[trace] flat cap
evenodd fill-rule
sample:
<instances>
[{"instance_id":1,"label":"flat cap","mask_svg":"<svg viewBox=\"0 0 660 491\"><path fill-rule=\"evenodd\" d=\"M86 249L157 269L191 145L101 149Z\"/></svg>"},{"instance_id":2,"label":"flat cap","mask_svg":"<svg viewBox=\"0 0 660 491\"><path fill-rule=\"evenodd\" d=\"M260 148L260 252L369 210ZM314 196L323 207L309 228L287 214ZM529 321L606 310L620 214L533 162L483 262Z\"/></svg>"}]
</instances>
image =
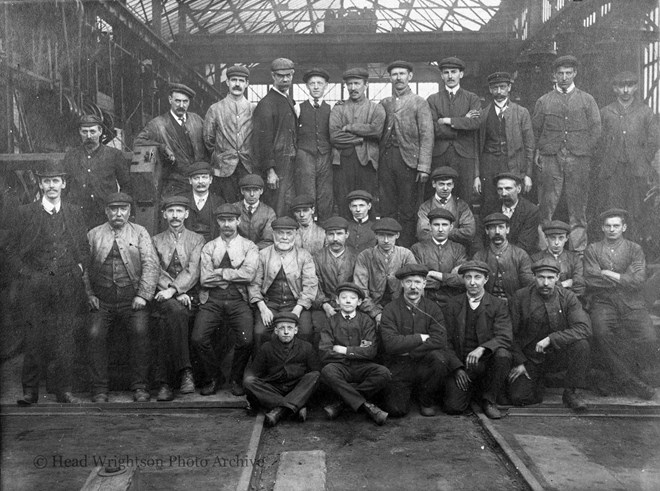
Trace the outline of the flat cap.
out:
<instances>
[{"instance_id":1,"label":"flat cap","mask_svg":"<svg viewBox=\"0 0 660 491\"><path fill-rule=\"evenodd\" d=\"M349 222L345 218L338 216L333 216L328 219L323 223L323 227L325 231L341 229L348 230Z\"/></svg>"},{"instance_id":2,"label":"flat cap","mask_svg":"<svg viewBox=\"0 0 660 491\"><path fill-rule=\"evenodd\" d=\"M106 206L132 204L133 200L131 196L125 193L119 192L117 193L113 193L109 195L106 199Z\"/></svg>"},{"instance_id":3,"label":"flat cap","mask_svg":"<svg viewBox=\"0 0 660 491\"><path fill-rule=\"evenodd\" d=\"M315 67L308 70L304 73L302 79L305 84L310 78L314 76L318 76L324 78L327 83L330 79L330 75L326 70L322 68Z\"/></svg>"},{"instance_id":4,"label":"flat cap","mask_svg":"<svg viewBox=\"0 0 660 491\"><path fill-rule=\"evenodd\" d=\"M355 190L347 193L346 199L349 203L356 199L361 199L366 201L370 204L373 200L373 196L368 192L364 190Z\"/></svg>"},{"instance_id":5,"label":"flat cap","mask_svg":"<svg viewBox=\"0 0 660 491\"><path fill-rule=\"evenodd\" d=\"M434 169L431 173L430 177L432 181L444 179L448 179L450 178L455 180L459 177L458 172L454 169L450 167L446 166L442 166Z\"/></svg>"},{"instance_id":6,"label":"flat cap","mask_svg":"<svg viewBox=\"0 0 660 491\"><path fill-rule=\"evenodd\" d=\"M551 271L557 274L559 274L561 270L559 265L557 261L553 258L547 257L543 257L531 265L531 269L533 273L540 271L546 270Z\"/></svg>"},{"instance_id":7,"label":"flat cap","mask_svg":"<svg viewBox=\"0 0 660 491\"><path fill-rule=\"evenodd\" d=\"M484 227L489 227L487 226L503 223L509 225L510 220L508 216L500 212L496 212L488 215L483 219L483 223Z\"/></svg>"},{"instance_id":8,"label":"flat cap","mask_svg":"<svg viewBox=\"0 0 660 491\"><path fill-rule=\"evenodd\" d=\"M289 59L285 58L278 58L273 60L271 64L271 72L295 70L295 65L293 61Z\"/></svg>"},{"instance_id":9,"label":"flat cap","mask_svg":"<svg viewBox=\"0 0 660 491\"><path fill-rule=\"evenodd\" d=\"M578 68L579 63L576 57L572 55L565 55L557 58L553 63L553 69L557 69L559 67L569 67Z\"/></svg>"},{"instance_id":10,"label":"flat cap","mask_svg":"<svg viewBox=\"0 0 660 491\"><path fill-rule=\"evenodd\" d=\"M240 188L247 187L257 187L264 188L264 182L261 176L257 174L247 174L239 179L238 184Z\"/></svg>"},{"instance_id":11,"label":"flat cap","mask_svg":"<svg viewBox=\"0 0 660 491\"><path fill-rule=\"evenodd\" d=\"M227 68L226 73L227 80L233 76L237 76L242 77L249 78L250 72L248 68L244 66L240 65L234 65Z\"/></svg>"},{"instance_id":12,"label":"flat cap","mask_svg":"<svg viewBox=\"0 0 660 491\"><path fill-rule=\"evenodd\" d=\"M455 217L453 213L447 209L441 208L432 208L428 214L428 219L430 223L435 219L439 218L448 220L453 223L455 221Z\"/></svg>"},{"instance_id":13,"label":"flat cap","mask_svg":"<svg viewBox=\"0 0 660 491\"><path fill-rule=\"evenodd\" d=\"M240 217L241 213L240 208L230 203L223 203L225 204L218 205L213 211L215 218L236 218Z\"/></svg>"},{"instance_id":14,"label":"flat cap","mask_svg":"<svg viewBox=\"0 0 660 491\"><path fill-rule=\"evenodd\" d=\"M40 168L34 171L34 174L40 178L43 177L65 177L67 173L65 171L62 160L48 159Z\"/></svg>"},{"instance_id":15,"label":"flat cap","mask_svg":"<svg viewBox=\"0 0 660 491\"><path fill-rule=\"evenodd\" d=\"M336 292L337 296L341 291L351 291L357 294L359 298L364 300L365 296L361 288L356 284L352 282L343 282L336 287Z\"/></svg>"},{"instance_id":16,"label":"flat cap","mask_svg":"<svg viewBox=\"0 0 660 491\"><path fill-rule=\"evenodd\" d=\"M282 322L290 322L298 325L299 319L295 313L291 312L279 312L274 315L273 322L276 325Z\"/></svg>"},{"instance_id":17,"label":"flat cap","mask_svg":"<svg viewBox=\"0 0 660 491\"><path fill-rule=\"evenodd\" d=\"M394 218L388 217L384 217L376 221L377 222L372 226L372 230L375 234L382 233L389 233L393 234L400 233L402 229L401 225Z\"/></svg>"},{"instance_id":18,"label":"flat cap","mask_svg":"<svg viewBox=\"0 0 660 491\"><path fill-rule=\"evenodd\" d=\"M189 198L185 196L174 195L172 196L167 196L162 199L161 210L165 210L170 207L175 206L183 206L190 209L190 202Z\"/></svg>"},{"instance_id":19,"label":"flat cap","mask_svg":"<svg viewBox=\"0 0 660 491\"><path fill-rule=\"evenodd\" d=\"M510 84L514 82L511 76L508 72L494 72L487 77L488 83L489 84L507 83Z\"/></svg>"},{"instance_id":20,"label":"flat cap","mask_svg":"<svg viewBox=\"0 0 660 491\"><path fill-rule=\"evenodd\" d=\"M103 125L102 119L99 116L91 114L84 114L79 119L79 127L94 126L96 125L101 126Z\"/></svg>"},{"instance_id":21,"label":"flat cap","mask_svg":"<svg viewBox=\"0 0 660 491\"><path fill-rule=\"evenodd\" d=\"M293 211L297 209L304 208L310 208L315 206L315 202L314 198L308 195L300 195L293 198L289 207L289 210Z\"/></svg>"},{"instance_id":22,"label":"flat cap","mask_svg":"<svg viewBox=\"0 0 660 491\"><path fill-rule=\"evenodd\" d=\"M171 94L173 92L177 92L182 93L186 95L191 99L195 98L196 93L194 90L184 84L178 83L170 83L168 92Z\"/></svg>"},{"instance_id":23,"label":"flat cap","mask_svg":"<svg viewBox=\"0 0 660 491\"><path fill-rule=\"evenodd\" d=\"M522 184L522 177L518 174L510 172L502 172L493 177L492 181L494 185L495 184L501 179L509 179L513 180L518 184Z\"/></svg>"},{"instance_id":24,"label":"flat cap","mask_svg":"<svg viewBox=\"0 0 660 491\"><path fill-rule=\"evenodd\" d=\"M440 70L447 68L455 68L464 71L466 67L465 63L458 57L453 56L444 58L439 62L438 66Z\"/></svg>"},{"instance_id":25,"label":"flat cap","mask_svg":"<svg viewBox=\"0 0 660 491\"><path fill-rule=\"evenodd\" d=\"M419 276L426 277L429 271L429 269L424 264L418 264L410 263L405 265L398 269L395 273L395 277L400 280L410 276Z\"/></svg>"},{"instance_id":26,"label":"flat cap","mask_svg":"<svg viewBox=\"0 0 660 491\"><path fill-rule=\"evenodd\" d=\"M212 172L210 164L204 161L197 161L190 166L187 172L187 176L190 177L194 175L201 174L207 174L211 175Z\"/></svg>"},{"instance_id":27,"label":"flat cap","mask_svg":"<svg viewBox=\"0 0 660 491\"><path fill-rule=\"evenodd\" d=\"M552 220L542 225L542 231L546 234L550 235L551 234L559 234L564 233L568 234L571 230L570 225L562 221L558 220Z\"/></svg>"},{"instance_id":28,"label":"flat cap","mask_svg":"<svg viewBox=\"0 0 660 491\"><path fill-rule=\"evenodd\" d=\"M359 67L351 68L345 71L342 75L342 79L345 80L357 78L365 80L368 80L369 76L369 73L367 69Z\"/></svg>"},{"instance_id":29,"label":"flat cap","mask_svg":"<svg viewBox=\"0 0 660 491\"><path fill-rule=\"evenodd\" d=\"M459 266L458 273L459 275L463 275L465 273L469 271L475 271L480 272L486 275L490 275L490 269L487 263L481 261L475 260L471 260L473 261L468 261Z\"/></svg>"},{"instance_id":30,"label":"flat cap","mask_svg":"<svg viewBox=\"0 0 660 491\"><path fill-rule=\"evenodd\" d=\"M629 71L625 71L618 73L614 76L612 81L613 85L622 85L626 84L631 85L637 84L639 81L638 75L636 73Z\"/></svg>"},{"instance_id":31,"label":"flat cap","mask_svg":"<svg viewBox=\"0 0 660 491\"><path fill-rule=\"evenodd\" d=\"M396 60L398 61L391 62L387 67L387 72L389 73L395 68L402 68L406 69L410 72L414 71L413 70L413 66L412 63L402 60Z\"/></svg>"},{"instance_id":32,"label":"flat cap","mask_svg":"<svg viewBox=\"0 0 660 491\"><path fill-rule=\"evenodd\" d=\"M277 218L271 223L271 227L273 230L278 229L298 229L299 227L298 223L292 218L287 216Z\"/></svg>"},{"instance_id":33,"label":"flat cap","mask_svg":"<svg viewBox=\"0 0 660 491\"><path fill-rule=\"evenodd\" d=\"M601 213L599 216L600 221L602 222L606 219L612 217L620 217L626 220L630 214L627 210L618 208L611 208Z\"/></svg>"}]
</instances>

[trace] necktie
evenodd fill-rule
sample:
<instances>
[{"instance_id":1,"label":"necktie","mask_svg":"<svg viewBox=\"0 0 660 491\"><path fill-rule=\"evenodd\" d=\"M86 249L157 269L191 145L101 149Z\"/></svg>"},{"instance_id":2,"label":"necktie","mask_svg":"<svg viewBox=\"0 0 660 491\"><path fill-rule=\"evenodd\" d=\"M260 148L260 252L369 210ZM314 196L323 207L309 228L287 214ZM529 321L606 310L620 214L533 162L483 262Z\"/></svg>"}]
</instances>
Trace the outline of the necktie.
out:
<instances>
[{"instance_id":1,"label":"necktie","mask_svg":"<svg viewBox=\"0 0 660 491\"><path fill-rule=\"evenodd\" d=\"M567 88L562 88L562 92L563 94L567 94L568 92Z\"/></svg>"},{"instance_id":2,"label":"necktie","mask_svg":"<svg viewBox=\"0 0 660 491\"><path fill-rule=\"evenodd\" d=\"M313 104L314 108L316 108L316 109L320 108L319 101L319 99L318 98L314 98L313 101L314 101Z\"/></svg>"},{"instance_id":3,"label":"necktie","mask_svg":"<svg viewBox=\"0 0 660 491\"><path fill-rule=\"evenodd\" d=\"M350 321L350 316L348 315L344 315L344 317L346 321Z\"/></svg>"},{"instance_id":4,"label":"necktie","mask_svg":"<svg viewBox=\"0 0 660 491\"><path fill-rule=\"evenodd\" d=\"M254 212L254 210L252 206L249 206L247 210L248 214L248 216L252 216Z\"/></svg>"},{"instance_id":5,"label":"necktie","mask_svg":"<svg viewBox=\"0 0 660 491\"><path fill-rule=\"evenodd\" d=\"M453 92L449 92L449 98L450 102L453 102L454 98L454 94Z\"/></svg>"},{"instance_id":6,"label":"necktie","mask_svg":"<svg viewBox=\"0 0 660 491\"><path fill-rule=\"evenodd\" d=\"M447 198L440 198L440 200L439 200L442 205L446 204L448 200Z\"/></svg>"}]
</instances>

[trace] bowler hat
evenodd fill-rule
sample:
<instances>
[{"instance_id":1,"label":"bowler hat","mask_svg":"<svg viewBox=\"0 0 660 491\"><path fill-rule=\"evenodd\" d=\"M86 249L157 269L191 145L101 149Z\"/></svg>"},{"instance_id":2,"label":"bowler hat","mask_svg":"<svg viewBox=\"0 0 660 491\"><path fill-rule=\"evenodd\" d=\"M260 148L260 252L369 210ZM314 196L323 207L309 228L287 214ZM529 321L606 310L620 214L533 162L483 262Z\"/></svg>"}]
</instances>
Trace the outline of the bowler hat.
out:
<instances>
[{"instance_id":1,"label":"bowler hat","mask_svg":"<svg viewBox=\"0 0 660 491\"><path fill-rule=\"evenodd\" d=\"M345 218L338 216L333 216L326 220L323 224L323 228L327 231L341 229L348 230L349 222Z\"/></svg>"},{"instance_id":2,"label":"bowler hat","mask_svg":"<svg viewBox=\"0 0 660 491\"><path fill-rule=\"evenodd\" d=\"M250 73L248 68L244 66L240 65L234 65L226 69L226 74L227 80L233 76L237 76L242 77L249 78Z\"/></svg>"},{"instance_id":3,"label":"bowler hat","mask_svg":"<svg viewBox=\"0 0 660 491\"><path fill-rule=\"evenodd\" d=\"M186 95L191 99L195 98L196 92L185 84L177 83L169 83L169 93L177 92L182 93Z\"/></svg>"},{"instance_id":4,"label":"bowler hat","mask_svg":"<svg viewBox=\"0 0 660 491\"><path fill-rule=\"evenodd\" d=\"M285 71L294 70L295 66L294 62L289 59L285 58L278 58L273 60L271 64L271 72Z\"/></svg>"},{"instance_id":5,"label":"bowler hat","mask_svg":"<svg viewBox=\"0 0 660 491\"><path fill-rule=\"evenodd\" d=\"M365 80L368 80L369 76L368 70L364 68L357 67L355 68L351 68L345 71L342 75L342 79L345 80L357 78Z\"/></svg>"},{"instance_id":6,"label":"bowler hat","mask_svg":"<svg viewBox=\"0 0 660 491\"><path fill-rule=\"evenodd\" d=\"M438 66L440 70L447 68L454 68L459 70L464 71L466 67L465 63L460 58L453 56L444 58L439 62Z\"/></svg>"},{"instance_id":7,"label":"bowler hat","mask_svg":"<svg viewBox=\"0 0 660 491\"><path fill-rule=\"evenodd\" d=\"M213 213L216 218L235 218L240 217L241 213L238 207L233 204L229 203L225 203L220 205L219 205L214 209Z\"/></svg>"},{"instance_id":8,"label":"bowler hat","mask_svg":"<svg viewBox=\"0 0 660 491\"><path fill-rule=\"evenodd\" d=\"M429 271L429 270L425 265L421 264L410 263L405 265L398 269L395 273L395 277L400 280L405 278L409 276L419 276L426 277Z\"/></svg>"},{"instance_id":9,"label":"bowler hat","mask_svg":"<svg viewBox=\"0 0 660 491\"><path fill-rule=\"evenodd\" d=\"M431 173L430 177L432 182L437 180L450 179L450 178L455 180L459 177L458 172L454 169L450 167L446 166L442 166L434 169Z\"/></svg>"},{"instance_id":10,"label":"bowler hat","mask_svg":"<svg viewBox=\"0 0 660 491\"><path fill-rule=\"evenodd\" d=\"M190 209L190 202L189 198L185 196L174 195L170 196L164 197L162 201L161 208L163 211L173 206L183 206Z\"/></svg>"},{"instance_id":11,"label":"bowler hat","mask_svg":"<svg viewBox=\"0 0 660 491\"><path fill-rule=\"evenodd\" d=\"M410 72L414 71L413 70L413 66L412 63L402 60L396 60L398 61L391 62L387 67L387 72L389 73L395 68L402 68L406 69Z\"/></svg>"},{"instance_id":12,"label":"bowler hat","mask_svg":"<svg viewBox=\"0 0 660 491\"><path fill-rule=\"evenodd\" d=\"M555 234L560 234L564 233L568 234L571 230L570 225L562 221L558 220L553 220L542 225L542 230L546 235Z\"/></svg>"},{"instance_id":13,"label":"bowler hat","mask_svg":"<svg viewBox=\"0 0 660 491\"><path fill-rule=\"evenodd\" d=\"M383 217L375 222L372 227L372 231L376 234L381 233L389 233L393 234L400 233L402 229L401 225L394 218L388 217Z\"/></svg>"},{"instance_id":14,"label":"bowler hat","mask_svg":"<svg viewBox=\"0 0 660 491\"><path fill-rule=\"evenodd\" d=\"M427 216L430 223L436 218L440 218L448 220L453 223L455 221L455 217L453 213L449 210L442 208L438 207L430 210Z\"/></svg>"},{"instance_id":15,"label":"bowler hat","mask_svg":"<svg viewBox=\"0 0 660 491\"><path fill-rule=\"evenodd\" d=\"M65 171L62 161L53 159L48 159L41 168L34 171L34 174L40 178L45 177L65 177L67 173Z\"/></svg>"},{"instance_id":16,"label":"bowler hat","mask_svg":"<svg viewBox=\"0 0 660 491\"><path fill-rule=\"evenodd\" d=\"M292 218L287 216L283 216L285 217L280 217L275 219L271 224L271 228L274 230L279 229L298 229L299 227L298 223Z\"/></svg>"},{"instance_id":17,"label":"bowler hat","mask_svg":"<svg viewBox=\"0 0 660 491\"><path fill-rule=\"evenodd\" d=\"M189 168L187 172L188 177L192 177L193 175L202 174L207 174L211 175L212 173L211 167L209 163L203 161L199 161L194 163Z\"/></svg>"},{"instance_id":18,"label":"bowler hat","mask_svg":"<svg viewBox=\"0 0 660 491\"><path fill-rule=\"evenodd\" d=\"M364 190L355 190L347 193L346 199L349 203L356 199L361 199L366 201L370 204L373 200L373 196L368 192Z\"/></svg>"},{"instance_id":19,"label":"bowler hat","mask_svg":"<svg viewBox=\"0 0 660 491\"><path fill-rule=\"evenodd\" d=\"M255 187L264 188L264 182L261 176L257 174L247 174L240 178L238 184L239 188L248 187Z\"/></svg>"},{"instance_id":20,"label":"bowler hat","mask_svg":"<svg viewBox=\"0 0 660 491\"><path fill-rule=\"evenodd\" d=\"M458 273L459 275L463 275L465 273L469 271L475 271L480 272L486 275L490 275L490 269L487 263L481 261L475 260L471 260L473 261L468 261L459 266Z\"/></svg>"},{"instance_id":21,"label":"bowler hat","mask_svg":"<svg viewBox=\"0 0 660 491\"><path fill-rule=\"evenodd\" d=\"M291 312L279 312L274 315L273 322L276 325L282 322L289 322L293 323L297 325L299 321L298 317L295 313Z\"/></svg>"},{"instance_id":22,"label":"bowler hat","mask_svg":"<svg viewBox=\"0 0 660 491\"><path fill-rule=\"evenodd\" d=\"M336 287L336 292L337 296L341 291L351 291L357 294L361 300L365 298L363 290L356 284L352 282L343 282Z\"/></svg>"},{"instance_id":23,"label":"bowler hat","mask_svg":"<svg viewBox=\"0 0 660 491\"><path fill-rule=\"evenodd\" d=\"M484 227L489 227L487 226L503 223L509 226L510 219L508 216L500 212L496 212L488 215L483 219L483 223Z\"/></svg>"},{"instance_id":24,"label":"bowler hat","mask_svg":"<svg viewBox=\"0 0 660 491\"><path fill-rule=\"evenodd\" d=\"M106 206L118 205L127 204L131 205L134 202L131 196L125 193L121 192L109 194L106 200Z\"/></svg>"},{"instance_id":25,"label":"bowler hat","mask_svg":"<svg viewBox=\"0 0 660 491\"><path fill-rule=\"evenodd\" d=\"M303 82L306 83L310 78L314 76L318 76L324 78L328 82L330 78L329 73L325 69L316 67L308 70L303 74Z\"/></svg>"},{"instance_id":26,"label":"bowler hat","mask_svg":"<svg viewBox=\"0 0 660 491\"><path fill-rule=\"evenodd\" d=\"M553 258L547 257L543 257L531 265L531 269L534 274L538 271L548 270L553 272L559 274L561 270L559 265L557 261Z\"/></svg>"}]
</instances>

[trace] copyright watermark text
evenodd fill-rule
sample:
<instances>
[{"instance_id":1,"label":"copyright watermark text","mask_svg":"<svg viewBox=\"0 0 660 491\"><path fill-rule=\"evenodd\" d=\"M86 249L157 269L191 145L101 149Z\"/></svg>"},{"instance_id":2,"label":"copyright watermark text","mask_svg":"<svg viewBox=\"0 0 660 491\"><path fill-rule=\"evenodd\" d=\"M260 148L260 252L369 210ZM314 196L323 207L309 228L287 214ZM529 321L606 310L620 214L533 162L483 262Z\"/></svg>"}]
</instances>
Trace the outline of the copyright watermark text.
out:
<instances>
[{"instance_id":1,"label":"copyright watermark text","mask_svg":"<svg viewBox=\"0 0 660 491\"><path fill-rule=\"evenodd\" d=\"M33 460L33 466L38 469L53 468L66 468L107 467L114 468L127 467L150 468L240 468L264 465L264 459L255 459L237 454L230 456L213 455L209 456L174 455L164 456L115 455L89 454L74 456L68 456L57 454L50 455L36 455Z\"/></svg>"}]
</instances>

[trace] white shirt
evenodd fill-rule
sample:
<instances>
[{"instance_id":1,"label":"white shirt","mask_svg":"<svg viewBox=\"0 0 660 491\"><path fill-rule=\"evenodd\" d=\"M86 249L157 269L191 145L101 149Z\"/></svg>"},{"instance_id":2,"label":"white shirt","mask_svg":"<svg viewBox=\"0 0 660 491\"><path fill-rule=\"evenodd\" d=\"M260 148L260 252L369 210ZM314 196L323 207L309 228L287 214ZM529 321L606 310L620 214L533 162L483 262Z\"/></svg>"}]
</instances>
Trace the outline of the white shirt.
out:
<instances>
[{"instance_id":1,"label":"white shirt","mask_svg":"<svg viewBox=\"0 0 660 491\"><path fill-rule=\"evenodd\" d=\"M460 87L458 84L457 86L451 89L445 86L445 89L450 97L454 97L459 89Z\"/></svg>"},{"instance_id":2,"label":"white shirt","mask_svg":"<svg viewBox=\"0 0 660 491\"><path fill-rule=\"evenodd\" d=\"M513 206L509 207L503 204L502 207L502 213L508 217L509 219L512 216L518 203L517 201Z\"/></svg>"},{"instance_id":3,"label":"white shirt","mask_svg":"<svg viewBox=\"0 0 660 491\"><path fill-rule=\"evenodd\" d=\"M569 94L575 89L575 86L573 82L567 89L566 93L570 93ZM556 85L555 87L558 92L562 94L564 93L562 89L558 86L560 85Z\"/></svg>"},{"instance_id":4,"label":"white shirt","mask_svg":"<svg viewBox=\"0 0 660 491\"><path fill-rule=\"evenodd\" d=\"M208 192L203 196L201 196L194 194L195 203L198 210L201 210L204 206L208 198L209 194L209 192Z\"/></svg>"},{"instance_id":5,"label":"white shirt","mask_svg":"<svg viewBox=\"0 0 660 491\"><path fill-rule=\"evenodd\" d=\"M437 245L442 247L445 246L448 241L448 239L446 239L442 242L437 241L435 238L432 238L433 242Z\"/></svg>"},{"instance_id":6,"label":"white shirt","mask_svg":"<svg viewBox=\"0 0 660 491\"><path fill-rule=\"evenodd\" d=\"M500 116L502 112L504 112L508 107L508 102L509 102L508 98L501 104L494 100L495 108L497 116Z\"/></svg>"},{"instance_id":7,"label":"white shirt","mask_svg":"<svg viewBox=\"0 0 660 491\"><path fill-rule=\"evenodd\" d=\"M467 296L469 305L472 310L476 310L479 306L482 299L484 295L482 292L481 296L475 298L468 296L470 295Z\"/></svg>"},{"instance_id":8,"label":"white shirt","mask_svg":"<svg viewBox=\"0 0 660 491\"><path fill-rule=\"evenodd\" d=\"M42 196L42 206L46 212L52 215L59 212L61 207L61 199L59 200L54 204L51 202L44 196L43 198Z\"/></svg>"},{"instance_id":9,"label":"white shirt","mask_svg":"<svg viewBox=\"0 0 660 491\"><path fill-rule=\"evenodd\" d=\"M318 98L316 102L319 106L323 104L324 100L324 98ZM311 97L307 99L312 106L314 106L314 99L315 98Z\"/></svg>"},{"instance_id":10,"label":"white shirt","mask_svg":"<svg viewBox=\"0 0 660 491\"><path fill-rule=\"evenodd\" d=\"M341 312L341 313L344 318L348 317L348 320L352 320L356 315L356 311L354 311L350 314L347 314L343 312Z\"/></svg>"},{"instance_id":11,"label":"white shirt","mask_svg":"<svg viewBox=\"0 0 660 491\"><path fill-rule=\"evenodd\" d=\"M252 205L248 204L245 200L243 201L245 209L250 213L254 213L255 212L257 208L259 203Z\"/></svg>"},{"instance_id":12,"label":"white shirt","mask_svg":"<svg viewBox=\"0 0 660 491\"><path fill-rule=\"evenodd\" d=\"M187 115L185 114L182 116L181 117L173 112L174 111L170 111L170 112L179 125L182 126L185 124L186 118Z\"/></svg>"}]
</instances>

